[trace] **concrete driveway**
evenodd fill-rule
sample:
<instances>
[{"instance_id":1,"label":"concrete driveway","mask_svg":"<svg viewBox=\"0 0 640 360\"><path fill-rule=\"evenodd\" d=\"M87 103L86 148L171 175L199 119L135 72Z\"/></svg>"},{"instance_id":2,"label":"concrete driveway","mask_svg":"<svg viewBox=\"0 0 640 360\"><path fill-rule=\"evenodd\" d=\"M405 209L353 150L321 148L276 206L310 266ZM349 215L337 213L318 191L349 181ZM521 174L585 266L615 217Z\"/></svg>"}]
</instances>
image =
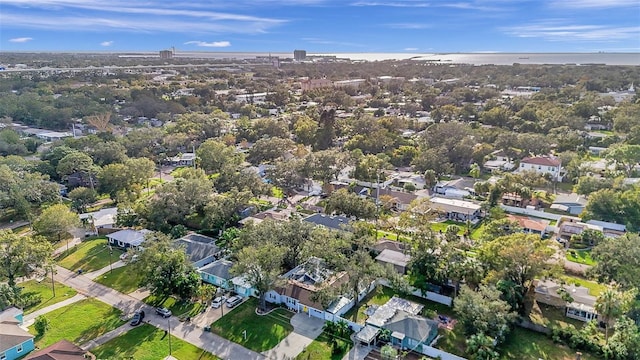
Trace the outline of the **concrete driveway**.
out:
<instances>
[{"instance_id":1,"label":"concrete driveway","mask_svg":"<svg viewBox=\"0 0 640 360\"><path fill-rule=\"evenodd\" d=\"M298 313L293 316L290 322L295 329L274 348L263 353L268 359L281 360L293 359L298 355L318 336L322 333L322 328L325 321L308 315L304 313Z\"/></svg>"}]
</instances>

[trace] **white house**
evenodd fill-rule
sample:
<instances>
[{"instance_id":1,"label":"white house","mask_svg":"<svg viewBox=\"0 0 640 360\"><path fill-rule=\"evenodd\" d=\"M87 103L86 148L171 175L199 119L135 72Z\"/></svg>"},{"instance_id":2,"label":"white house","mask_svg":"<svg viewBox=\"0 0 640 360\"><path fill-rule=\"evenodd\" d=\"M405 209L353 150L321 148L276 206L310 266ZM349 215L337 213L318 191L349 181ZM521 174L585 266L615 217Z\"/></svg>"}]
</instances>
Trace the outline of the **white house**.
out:
<instances>
[{"instance_id":1,"label":"white house","mask_svg":"<svg viewBox=\"0 0 640 360\"><path fill-rule=\"evenodd\" d=\"M106 235L109 245L115 246L126 249L131 247L136 248L142 244L145 240L145 235L152 232L146 229L141 230L125 229Z\"/></svg>"},{"instance_id":2,"label":"white house","mask_svg":"<svg viewBox=\"0 0 640 360\"><path fill-rule=\"evenodd\" d=\"M117 207L112 207L110 208L104 208L98 211L80 214L79 218L89 226L92 233L97 233L101 230L98 229L109 229L113 228L116 223L117 219Z\"/></svg>"},{"instance_id":3,"label":"white house","mask_svg":"<svg viewBox=\"0 0 640 360\"><path fill-rule=\"evenodd\" d=\"M540 174L549 174L553 178L558 181L562 181L561 168L561 163L558 159L549 157L528 157L521 160L520 164L519 171L533 171Z\"/></svg>"}]
</instances>

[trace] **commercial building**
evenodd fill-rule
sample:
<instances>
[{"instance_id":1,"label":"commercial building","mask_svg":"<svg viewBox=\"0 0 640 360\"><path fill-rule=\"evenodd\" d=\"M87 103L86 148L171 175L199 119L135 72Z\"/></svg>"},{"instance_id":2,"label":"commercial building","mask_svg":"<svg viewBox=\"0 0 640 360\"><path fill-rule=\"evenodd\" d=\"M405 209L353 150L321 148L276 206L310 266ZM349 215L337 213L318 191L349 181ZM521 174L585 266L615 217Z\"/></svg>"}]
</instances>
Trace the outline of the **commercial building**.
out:
<instances>
[{"instance_id":1,"label":"commercial building","mask_svg":"<svg viewBox=\"0 0 640 360\"><path fill-rule=\"evenodd\" d=\"M302 61L306 60L306 50L294 50L294 60L297 61Z\"/></svg>"}]
</instances>

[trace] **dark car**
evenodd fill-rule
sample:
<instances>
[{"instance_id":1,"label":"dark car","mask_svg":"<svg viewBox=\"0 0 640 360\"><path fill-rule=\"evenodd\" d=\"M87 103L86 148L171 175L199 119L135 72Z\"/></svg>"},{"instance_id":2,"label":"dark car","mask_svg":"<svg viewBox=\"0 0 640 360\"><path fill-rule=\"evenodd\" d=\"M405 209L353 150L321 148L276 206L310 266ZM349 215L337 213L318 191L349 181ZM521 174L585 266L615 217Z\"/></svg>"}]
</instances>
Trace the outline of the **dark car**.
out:
<instances>
[{"instance_id":1,"label":"dark car","mask_svg":"<svg viewBox=\"0 0 640 360\"><path fill-rule=\"evenodd\" d=\"M169 310L168 309L159 307L160 308L156 308L156 314L157 314L165 318L167 318L171 316L172 314L173 313Z\"/></svg>"},{"instance_id":2,"label":"dark car","mask_svg":"<svg viewBox=\"0 0 640 360\"><path fill-rule=\"evenodd\" d=\"M134 315L130 322L131 327L132 326L136 326L140 324L144 318L145 314L144 311L141 310L134 313Z\"/></svg>"}]
</instances>

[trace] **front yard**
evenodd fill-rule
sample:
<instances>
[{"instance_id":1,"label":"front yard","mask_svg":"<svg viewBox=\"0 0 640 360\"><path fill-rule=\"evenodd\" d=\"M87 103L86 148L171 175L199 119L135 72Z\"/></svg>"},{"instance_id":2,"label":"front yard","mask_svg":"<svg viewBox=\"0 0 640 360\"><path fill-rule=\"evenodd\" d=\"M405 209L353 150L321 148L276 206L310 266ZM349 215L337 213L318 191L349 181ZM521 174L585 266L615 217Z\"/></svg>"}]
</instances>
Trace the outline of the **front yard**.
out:
<instances>
[{"instance_id":1,"label":"front yard","mask_svg":"<svg viewBox=\"0 0 640 360\"><path fill-rule=\"evenodd\" d=\"M578 250L570 249L566 251L566 259L570 261L591 266L595 266L596 262L591 256L591 250Z\"/></svg>"},{"instance_id":2,"label":"front yard","mask_svg":"<svg viewBox=\"0 0 640 360\"><path fill-rule=\"evenodd\" d=\"M194 316L198 314L207 306L198 302L188 302L186 301L182 302L177 299L173 297L167 297L159 298L152 295L146 297L143 301L148 304L155 307L164 307L172 311L173 315L180 317Z\"/></svg>"},{"instance_id":3,"label":"front yard","mask_svg":"<svg viewBox=\"0 0 640 360\"><path fill-rule=\"evenodd\" d=\"M118 359L155 360L165 358L169 353L168 339L164 331L148 324L143 324L119 336L96 348L90 351L99 359ZM205 360L217 360L217 357L193 345L171 335L171 352L172 356L179 360L190 360L194 359Z\"/></svg>"},{"instance_id":4,"label":"front yard","mask_svg":"<svg viewBox=\"0 0 640 360\"><path fill-rule=\"evenodd\" d=\"M33 305L24 308L24 313L27 314L70 298L77 294L76 290L57 282L54 283L56 296L53 296L52 282L50 277L46 277L41 281L31 280L18 284L22 289L22 293L23 295L40 297L40 301Z\"/></svg>"},{"instance_id":5,"label":"front yard","mask_svg":"<svg viewBox=\"0 0 640 360\"><path fill-rule=\"evenodd\" d=\"M277 309L266 315L257 315L255 311L258 304L258 300L254 298L250 298L235 309L231 311L225 310L225 316L215 322L211 326L211 331L229 340L237 343L249 349L259 352L265 351L274 347L288 335L292 332L293 328L289 321L294 314L284 309Z\"/></svg>"},{"instance_id":6,"label":"front yard","mask_svg":"<svg viewBox=\"0 0 640 360\"><path fill-rule=\"evenodd\" d=\"M329 336L324 331L296 357L296 360L341 360L344 356L351 348L353 346L353 342L349 339L337 339L336 346L337 351L334 352L330 342Z\"/></svg>"},{"instance_id":7,"label":"front yard","mask_svg":"<svg viewBox=\"0 0 640 360\"><path fill-rule=\"evenodd\" d=\"M58 259L58 264L67 269L74 271L81 269L85 272L89 272L101 269L109 265L111 261L115 263L119 260L119 256L124 252L114 246L111 255L106 238L95 238L97 239L85 240L80 244L62 253Z\"/></svg>"},{"instance_id":8,"label":"front yard","mask_svg":"<svg viewBox=\"0 0 640 360\"><path fill-rule=\"evenodd\" d=\"M62 339L66 339L76 344L80 345L88 341L96 338L118 327L126 322L120 318L122 314L122 312L95 299L86 299L53 311L43 316L49 320L50 329L41 337L36 337L36 346L43 348L48 346ZM32 325L28 331L33 334L37 333Z\"/></svg>"},{"instance_id":9,"label":"front yard","mask_svg":"<svg viewBox=\"0 0 640 360\"><path fill-rule=\"evenodd\" d=\"M138 289L139 287L140 277L137 272L133 272L130 265L126 265L126 266L114 269L113 272L108 272L98 277L94 281L101 284L123 293L128 294Z\"/></svg>"}]
</instances>

